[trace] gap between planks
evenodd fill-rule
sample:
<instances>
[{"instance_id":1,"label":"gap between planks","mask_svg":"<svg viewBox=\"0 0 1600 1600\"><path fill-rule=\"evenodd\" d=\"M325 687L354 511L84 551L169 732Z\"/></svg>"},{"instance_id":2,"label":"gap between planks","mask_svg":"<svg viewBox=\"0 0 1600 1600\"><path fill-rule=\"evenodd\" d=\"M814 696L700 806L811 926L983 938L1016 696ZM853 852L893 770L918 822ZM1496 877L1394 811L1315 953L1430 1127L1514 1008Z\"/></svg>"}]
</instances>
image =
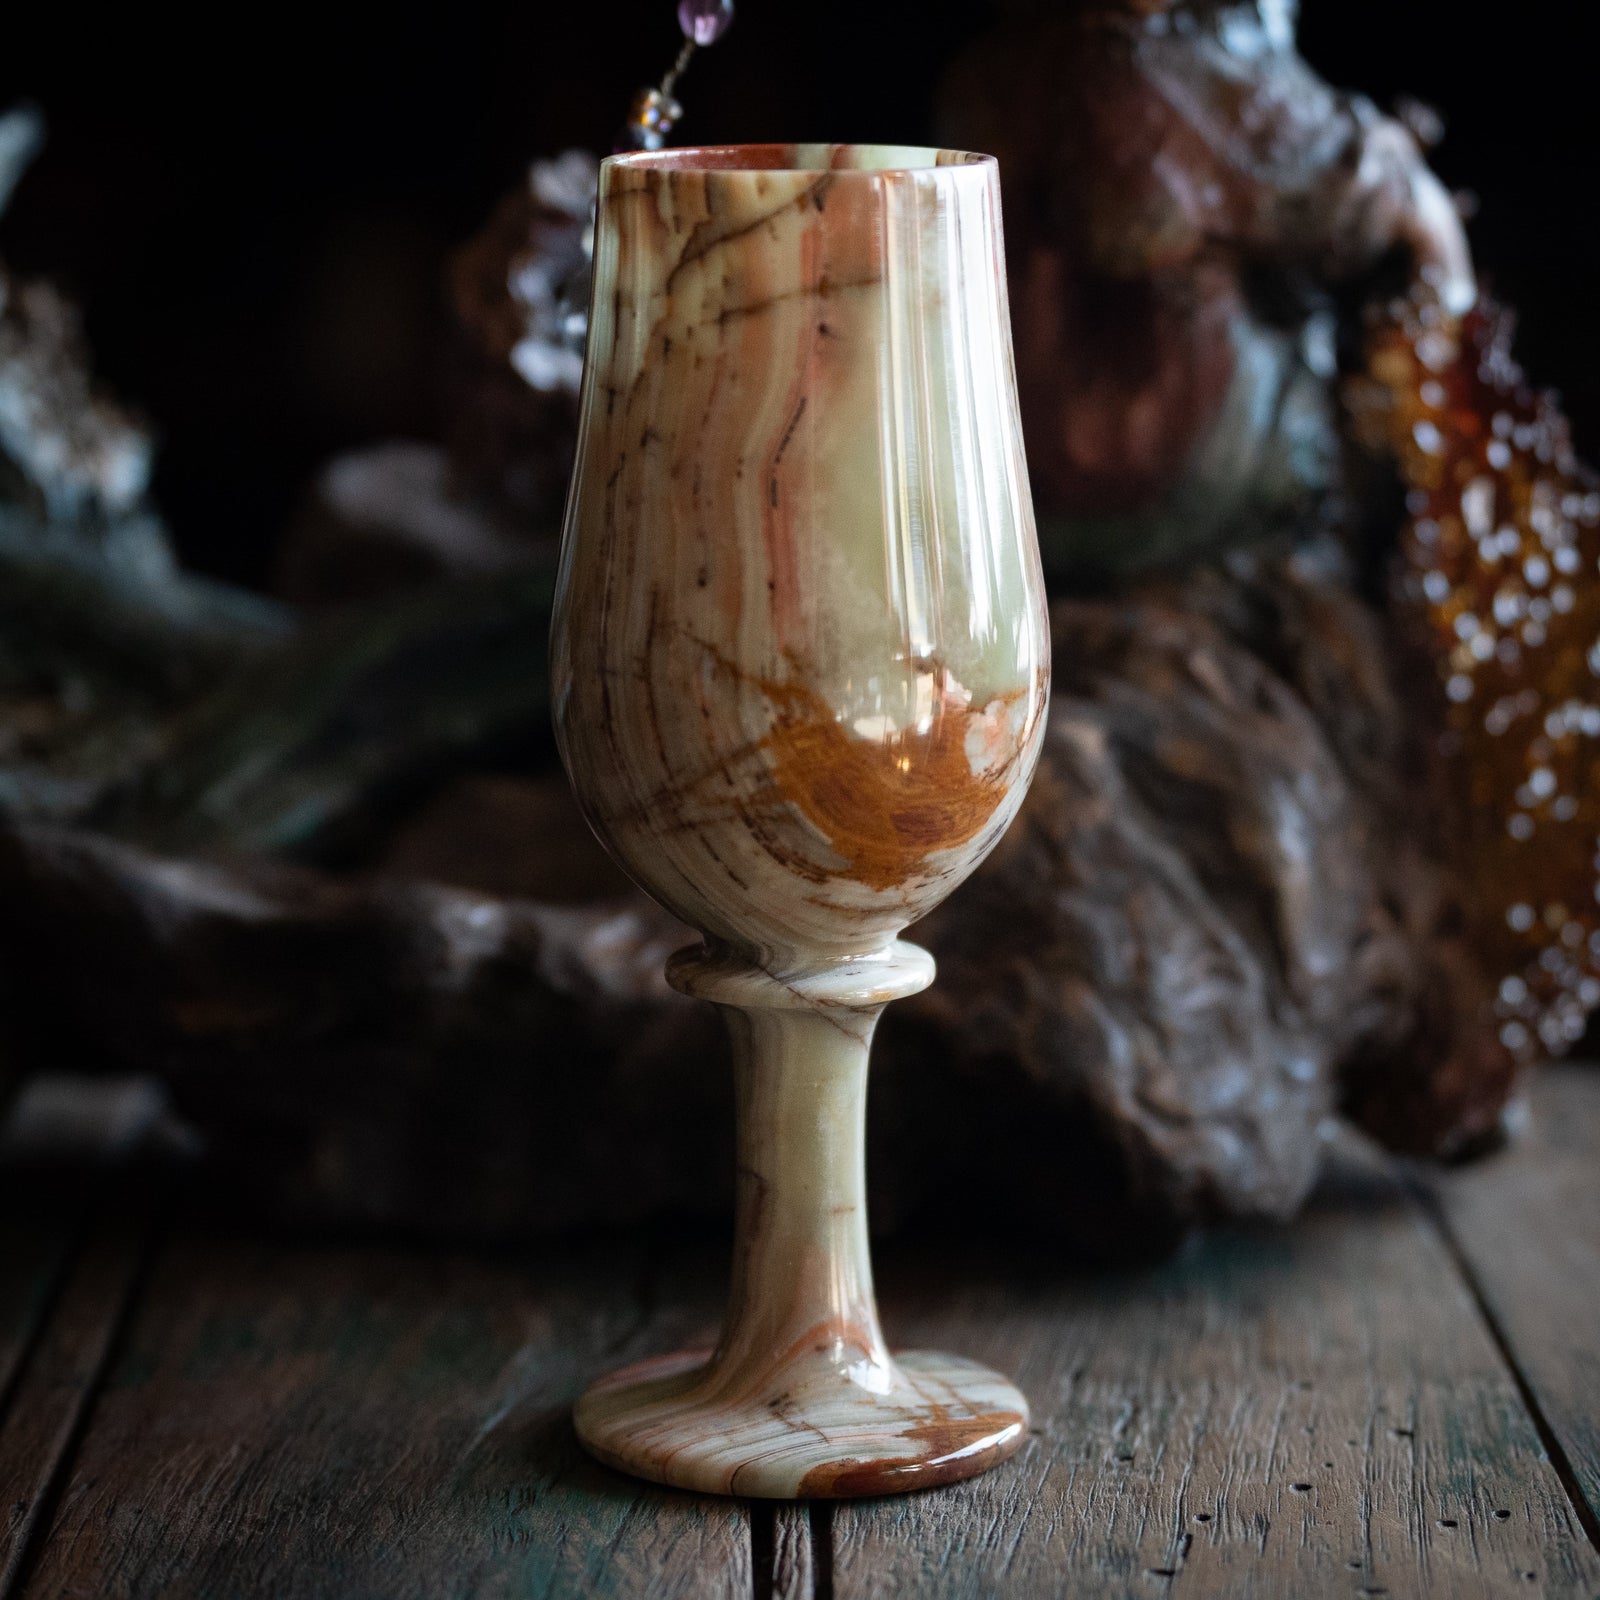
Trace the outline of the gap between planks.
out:
<instances>
[{"instance_id":1,"label":"gap between planks","mask_svg":"<svg viewBox=\"0 0 1600 1600\"><path fill-rule=\"evenodd\" d=\"M1283 1228L1222 1229L1161 1268L1085 1277L945 1250L918 1269L885 1254L886 1317L894 1339L957 1349L1018 1377L1035 1405L1033 1437L1011 1464L934 1495L841 1504L834 1510L834 1585L840 1600L901 1589L924 1600L977 1600L977 1596L1278 1595L1600 1595L1600 1557L1528 1401L1461 1268L1388 1158L1348 1144L1330 1183L1303 1217ZM1530 1152L1517 1148L1503 1170L1530 1179ZM1550 1274L1525 1243L1529 1290ZM1549 1385L1530 1373L1531 1390L1543 1398Z\"/></svg>"},{"instance_id":2,"label":"gap between planks","mask_svg":"<svg viewBox=\"0 0 1600 1600\"><path fill-rule=\"evenodd\" d=\"M832 1505L825 1501L755 1501L746 1502L750 1528L754 1600L833 1600L832 1565Z\"/></svg>"},{"instance_id":3,"label":"gap between planks","mask_svg":"<svg viewBox=\"0 0 1600 1600\"><path fill-rule=\"evenodd\" d=\"M648 1594L685 1600L744 1600L753 1593L749 1516L740 1502L681 1495L606 1471L582 1454L569 1422L573 1397L597 1373L661 1348L698 1347L714 1333L723 1260L667 1258L659 1275L672 1292L653 1305L639 1243L589 1242L560 1251L443 1252L229 1237L186 1229L167 1237L28 1573L27 1595L273 1595L280 1600L519 1593L532 1597Z\"/></svg>"},{"instance_id":4,"label":"gap between planks","mask_svg":"<svg viewBox=\"0 0 1600 1600\"><path fill-rule=\"evenodd\" d=\"M1431 1237L1460 1286L1466 1325L1475 1320L1508 1381L1507 1403L1522 1410L1571 1518L1575 1560L1585 1542L1600 1555L1600 1455L1595 1446L1600 1434L1600 1276L1600 1073L1592 1067L1571 1066L1543 1071L1530 1082L1533 1116L1507 1153L1457 1171L1408 1166L1370 1155L1356 1158L1379 1187L1389 1185L1421 1234ZM834 1599L834 1506L757 1505L751 1507L756 1600ZM1174 1588L1191 1553L1197 1535L1210 1536L1214 1518L1204 1513L1176 1540L1170 1565L1150 1565L1143 1576ZM841 1506L848 1563L862 1526L895 1515L893 1502ZM1364 1539L1362 1558L1344 1564L1358 1594L1382 1594L1387 1586L1371 1580L1372 1544ZM1506 1575L1546 1589L1545 1574L1531 1568ZM854 1561L846 1592L863 1592L860 1565ZM1453 1593L1460 1574L1445 1573L1439 1579ZM1026 1516L1052 1515L1038 1500ZM1454 1529L1457 1521L1441 1518L1440 1529ZM1410 1439L1414 1430L1401 1427L1395 1434Z\"/></svg>"},{"instance_id":5,"label":"gap between planks","mask_svg":"<svg viewBox=\"0 0 1600 1600\"><path fill-rule=\"evenodd\" d=\"M0 1582L0 1600L20 1595L93 1414L95 1403L133 1315L154 1251L157 1228L151 1208L143 1205L119 1214L109 1201L95 1204L93 1222L74 1228L72 1246L63 1252L56 1276L25 1349L18 1353L0 1412Z\"/></svg>"},{"instance_id":6,"label":"gap between planks","mask_svg":"<svg viewBox=\"0 0 1600 1600\"><path fill-rule=\"evenodd\" d=\"M1524 1367L1517 1356L1473 1264L1440 1205L1436 1192L1425 1184L1411 1180L1408 1185L1440 1238L1441 1244L1453 1260L1495 1346L1505 1364L1533 1424L1552 1468L1571 1502L1574 1517L1596 1552L1600 1554L1600 1516L1587 1498L1572 1463Z\"/></svg>"},{"instance_id":7,"label":"gap between planks","mask_svg":"<svg viewBox=\"0 0 1600 1600\"><path fill-rule=\"evenodd\" d=\"M1509 1150L1470 1167L1457 1169L1416 1168L1411 1176L1520 1385L1553 1463L1581 1514L1590 1541L1600 1543L1600 1068L1591 1062L1546 1069L1530 1076L1527 1087L1528 1114Z\"/></svg>"},{"instance_id":8,"label":"gap between planks","mask_svg":"<svg viewBox=\"0 0 1600 1600\"><path fill-rule=\"evenodd\" d=\"M16 1472L16 1440L33 1439L41 1444L32 1457L43 1466L25 1497L26 1512L1 1550L0 1597L19 1592L18 1575L28 1576L37 1564L42 1532L48 1529L73 1466L73 1459L88 1433L108 1370L117 1362L131 1324L145 1317L143 1294L154 1252L155 1230L148 1220L121 1219L94 1227L76 1256L68 1248L31 1303L23 1303L13 1322L10 1346L0 1326L0 1394L11 1402L0 1413L0 1486L8 1469ZM998 1480L1010 1474L1038 1475L1025 1456L986 1480L916 1499L917 1503L865 1502L836 1508L828 1503L747 1502L739 1508L746 1538L745 1591L758 1600L834 1600L836 1561L845 1561L839 1592L844 1596L867 1592L862 1582L869 1577L887 1584L912 1576L900 1567L910 1553L907 1537L925 1554L939 1560L948 1550L957 1569L971 1562L992 1535L1007 1533L994 1524ZM1433 1240L1470 1304L1469 1312L1509 1379L1506 1423L1516 1433L1512 1409L1523 1412L1546 1456L1584 1544L1600 1545L1600 1524L1583 1490L1581 1442L1578 1468L1562 1437L1571 1435L1572 1418L1548 1415L1543 1399L1549 1388L1538 1361L1525 1361L1530 1335L1529 1324L1504 1317L1506 1287L1486 1280L1482 1243L1463 1221L1463 1205L1494 1208L1497 1193L1515 1180L1522 1184L1524 1212L1530 1206L1547 1214L1503 1219L1505 1227L1526 1241L1536 1241L1544 1230L1559 1228L1565 1219L1554 1215L1544 1185L1534 1181L1539 1160L1537 1141L1526 1139L1498 1163L1441 1178L1410 1175L1402 1186L1393 1179L1391 1166L1375 1182L1400 1194L1420 1233ZM1106 1316L1104 1303L1127 1298L1137 1278L1090 1280L1083 1295L1024 1292L1020 1299L1009 1288L1002 1298L966 1295L960 1281L966 1269L957 1262L946 1262L932 1311L922 1306L919 1335L982 1355L984 1342L997 1328L1000 1344L1013 1344L1018 1356L1033 1355L1035 1381L1073 1356L1070 1349L1061 1357L1045 1347L1081 1343L1085 1325L1105 1336L1120 1319ZM1340 1219L1343 1235L1330 1232L1327 1219L1314 1216L1259 1241L1269 1257L1284 1252L1299 1259L1298 1273L1313 1269L1318 1248L1352 1249L1351 1266L1361 1272L1364 1230L1398 1227L1400 1218L1385 1219L1380 1209L1365 1216L1361 1207ZM1058 1396L1049 1393L1049 1383L1032 1382L1040 1402L1033 1456L1061 1447L1065 1435L1093 1426L1085 1406L1097 1381L1103 1386L1109 1373L1096 1376L1093 1352L1073 1369ZM657 1306L652 1271L637 1272L631 1306L610 1323L610 1337L597 1342L620 1357L663 1337L662 1311L668 1323L678 1321L676 1271L665 1274L669 1305ZM1022 1518L1007 1534L1016 1553L1030 1522L1046 1521L1057 1528L1075 1515L1078 1493L1068 1481L1054 1504L1042 1478L1018 1505L1008 1489L1004 1497L1013 1503L1010 1519ZM1198 1517L1183 1519L1187 1525L1168 1563L1153 1553L1143 1573L1146 1581L1159 1578L1180 1593L1189 1591L1201 1572L1186 1570L1195 1541L1215 1538L1210 1516L1202 1527ZM1218 1256L1223 1283L1252 1296L1251 1279L1255 1269L1238 1257L1238 1244L1222 1239L1205 1242L1195 1254ZM1163 1443L1140 1408L1149 1398L1135 1383L1133 1408L1112 1431L1131 1453ZM901 1549L898 1556L883 1548L881 1539L865 1538L865 1545L877 1545L878 1560L864 1559L863 1535L886 1519L894 1523ZM1044 1576L1024 1558L993 1593L1033 1593L1026 1580ZM1540 1120L1567 1120L1570 1096L1556 1103L1545 1094L1539 1098ZM1357 1593L1381 1590L1369 1577L1372 1549L1364 1545L1361 1577L1348 1573ZM1181 1264L1165 1271L1165 1278L1188 1281L1201 1293L1207 1274ZM1203 1475L1192 1462L1185 1472L1180 1503L1200 1494ZM1583 1105L1600 1112L1600 1079L1590 1079L1582 1085ZM1182 1365L1174 1355L1164 1375L1153 1368L1154 1377L1183 1385ZM1280 1307L1269 1295L1247 1311L1248 1316L1275 1316ZM1586 1149L1600 1148L1600 1116L1590 1115L1587 1127L1595 1136ZM1091 1515L1119 1517L1128 1508L1108 1502ZM927 1294L913 1290L910 1317L916 1319ZM1245 1494L1242 1482L1230 1479L1224 1485L1237 1502ZM888 1295L891 1326L906 1297ZM1072 1582L1070 1571L1058 1567L1051 1574L1058 1584ZM1210 1578L1245 1577L1245 1572L1212 1569ZM1136 1530L1129 1530L1132 1545L1154 1549ZM1135 1456L1118 1444L1117 1463L1131 1463ZM1506 1538L1508 1523L1485 1530L1492 1537ZM1426 1525L1430 1507L1419 1502L1415 1512ZM1535 1265L1521 1262L1529 1282L1536 1281ZM1458 1198L1446 1206L1437 1198L1441 1190ZM1167 1299L1168 1310L1180 1315L1180 1300ZM1151 1496L1144 1515L1160 1516ZM900 1582L910 1592L922 1593L916 1582ZM1183 1439L1173 1436L1170 1447L1182 1450ZM1335 1275L1350 1284L1349 1267ZM842 1525L843 1539L835 1540L835 1521ZM1463 1570L1453 1575L1467 1582L1472 1576ZM1592 1185L1600 1204L1599 1174ZM1458 1592L1448 1572L1445 1586ZM1402 1253L1411 1261L1416 1254L1407 1247ZM1296 1418L1278 1418L1283 1428ZM1405 1428L1390 1430L1411 1439ZM1423 1284L1400 1286L1425 1291ZM1263 1526L1263 1556L1268 1535ZM1372 1265L1380 1256L1368 1251ZM1421 1452L1421 1438L1411 1448ZM1522 1257L1537 1256L1525 1248Z\"/></svg>"}]
</instances>

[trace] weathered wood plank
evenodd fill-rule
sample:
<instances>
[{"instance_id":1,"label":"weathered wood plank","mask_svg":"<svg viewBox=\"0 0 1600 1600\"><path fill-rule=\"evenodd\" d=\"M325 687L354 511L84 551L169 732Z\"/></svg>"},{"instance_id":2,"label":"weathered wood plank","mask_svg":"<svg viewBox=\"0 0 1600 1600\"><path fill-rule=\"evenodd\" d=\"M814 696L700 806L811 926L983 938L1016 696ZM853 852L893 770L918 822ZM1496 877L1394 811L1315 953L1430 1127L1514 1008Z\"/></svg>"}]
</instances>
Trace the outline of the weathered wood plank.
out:
<instances>
[{"instance_id":1,"label":"weathered wood plank","mask_svg":"<svg viewBox=\"0 0 1600 1600\"><path fill-rule=\"evenodd\" d=\"M25 1592L32 1596L384 1597L617 1595L749 1596L749 1532L743 1506L658 1491L595 1467L579 1451L568 1418L573 1395L595 1371L714 1327L716 1276L663 1312L648 1309L638 1253L600 1265L601 1250L538 1259L467 1259L366 1250L237 1244L190 1237L164 1251L108 1378Z\"/></svg>"},{"instance_id":2,"label":"weathered wood plank","mask_svg":"<svg viewBox=\"0 0 1600 1600\"><path fill-rule=\"evenodd\" d=\"M148 1225L137 1213L113 1219L92 1231L26 1354L21 1359L0 1427L0 1595L9 1596L14 1590L52 1496L62 1478L110 1354L114 1338L132 1292L147 1238ZM64 1244L63 1231L71 1232L64 1215L42 1218L32 1230L21 1229L25 1253L37 1261L49 1259Z\"/></svg>"},{"instance_id":3,"label":"weathered wood plank","mask_svg":"<svg viewBox=\"0 0 1600 1600\"><path fill-rule=\"evenodd\" d=\"M951 1259L882 1274L890 1335L909 1345L942 1344L1016 1374L1035 1406L1035 1435L1019 1458L984 1477L937 1494L837 1508L832 1578L839 1599L898 1591L929 1600L958 1596L1305 1596L1326 1594L1595 1596L1600 1568L1467 1288L1437 1236L1396 1179L1372 1161L1358 1160L1292 1228L1220 1235L1158 1271L1074 1281Z\"/></svg>"},{"instance_id":4,"label":"weathered wood plank","mask_svg":"<svg viewBox=\"0 0 1600 1600\"><path fill-rule=\"evenodd\" d=\"M4 1416L28 1354L38 1338L71 1259L84 1240L90 1216L95 1214L149 1127L160 1099L147 1087L107 1081L94 1084L89 1094L82 1093L78 1080L62 1077L36 1079L9 1105L0 1094L0 1420Z\"/></svg>"},{"instance_id":5,"label":"weathered wood plank","mask_svg":"<svg viewBox=\"0 0 1600 1600\"><path fill-rule=\"evenodd\" d=\"M0 1596L10 1595L86 1414L149 1242L156 1198L129 1185L125 1164L139 1149L159 1108L159 1099L146 1085L101 1082L85 1095L77 1078L36 1078L0 1115Z\"/></svg>"},{"instance_id":6,"label":"weathered wood plank","mask_svg":"<svg viewBox=\"0 0 1600 1600\"><path fill-rule=\"evenodd\" d=\"M79 1218L63 1209L36 1206L25 1190L7 1183L0 1191L0 1422L5 1416L27 1355L40 1332L47 1307L65 1269L66 1260L78 1228Z\"/></svg>"},{"instance_id":7,"label":"weathered wood plank","mask_svg":"<svg viewBox=\"0 0 1600 1600\"><path fill-rule=\"evenodd\" d=\"M1550 1430L1559 1454L1588 1505L1590 1537L1600 1537L1600 1070L1591 1064L1551 1069L1531 1081L1531 1124L1511 1151L1479 1168L1435 1175L1427 1180L1450 1238Z\"/></svg>"},{"instance_id":8,"label":"weathered wood plank","mask_svg":"<svg viewBox=\"0 0 1600 1600\"><path fill-rule=\"evenodd\" d=\"M772 1600L812 1600L817 1591L810 1508L806 1503L778 1502L772 1505L775 1526L774 1555L771 1589Z\"/></svg>"}]
</instances>

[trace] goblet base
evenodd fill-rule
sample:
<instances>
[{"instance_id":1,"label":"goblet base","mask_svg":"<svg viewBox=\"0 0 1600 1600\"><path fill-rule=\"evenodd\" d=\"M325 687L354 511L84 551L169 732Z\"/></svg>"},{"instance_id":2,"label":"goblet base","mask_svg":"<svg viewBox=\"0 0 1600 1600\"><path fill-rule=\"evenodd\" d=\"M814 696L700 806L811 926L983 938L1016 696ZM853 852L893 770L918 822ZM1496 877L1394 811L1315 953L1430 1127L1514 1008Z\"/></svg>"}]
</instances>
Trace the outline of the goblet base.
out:
<instances>
[{"instance_id":1,"label":"goblet base","mask_svg":"<svg viewBox=\"0 0 1600 1600\"><path fill-rule=\"evenodd\" d=\"M642 1361L599 1380L583 1395L575 1410L576 1432L586 1448L606 1465L656 1482L692 1491L766 1498L841 1498L889 1494L935 1487L979 1474L1017 1451L1027 1434L1028 1402L1014 1385L988 1368L956 1356L920 1351L899 1354L870 1386L841 1369L804 1375L780 1373L759 1389L720 1382L708 1352L683 1352Z\"/></svg>"}]
</instances>

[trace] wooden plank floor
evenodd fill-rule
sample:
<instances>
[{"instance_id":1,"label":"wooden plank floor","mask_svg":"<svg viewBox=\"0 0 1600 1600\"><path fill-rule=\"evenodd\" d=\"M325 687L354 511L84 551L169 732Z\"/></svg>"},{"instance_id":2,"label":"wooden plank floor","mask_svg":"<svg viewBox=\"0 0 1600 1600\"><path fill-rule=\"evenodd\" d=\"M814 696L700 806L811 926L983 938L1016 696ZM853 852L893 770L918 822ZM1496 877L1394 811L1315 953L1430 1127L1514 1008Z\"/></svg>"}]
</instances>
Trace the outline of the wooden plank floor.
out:
<instances>
[{"instance_id":1,"label":"wooden plank floor","mask_svg":"<svg viewBox=\"0 0 1600 1600\"><path fill-rule=\"evenodd\" d=\"M1567 1073L1540 1095L1516 1158L1433 1178L1429 1185L1447 1240L1508 1359L1546 1425L1554 1459L1571 1474L1576 1499L1600 1511L1600 1067ZM1590 1516L1587 1532L1600 1545L1600 1521Z\"/></svg>"},{"instance_id":2,"label":"wooden plank floor","mask_svg":"<svg viewBox=\"0 0 1600 1600\"><path fill-rule=\"evenodd\" d=\"M920 1496L837 1505L754 1505L660 1492L589 1464L572 1439L567 1408L587 1377L639 1354L706 1339L716 1324L722 1252L603 1239L537 1253L457 1254L227 1238L103 1193L72 1207L6 1193L0 1228L0 1597L420 1597L609 1595L838 1597L901 1596L1600 1596L1600 1069L1566 1068L1537 1081L1531 1130L1508 1156L1455 1174L1410 1173L1356 1154L1293 1228L1224 1232L1152 1271L1076 1276L962 1245L936 1254L887 1250L880 1264L885 1317L896 1341L954 1347L1015 1373L1035 1402L1035 1428L1021 1456L981 1480Z\"/></svg>"}]
</instances>

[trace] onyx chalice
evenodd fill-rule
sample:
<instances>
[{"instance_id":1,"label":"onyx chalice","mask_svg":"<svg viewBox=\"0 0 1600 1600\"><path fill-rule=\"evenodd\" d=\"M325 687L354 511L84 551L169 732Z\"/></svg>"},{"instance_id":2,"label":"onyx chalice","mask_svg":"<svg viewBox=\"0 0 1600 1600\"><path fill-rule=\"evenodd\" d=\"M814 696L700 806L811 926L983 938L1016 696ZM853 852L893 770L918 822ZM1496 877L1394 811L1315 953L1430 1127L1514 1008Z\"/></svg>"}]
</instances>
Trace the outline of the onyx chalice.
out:
<instances>
[{"instance_id":1,"label":"onyx chalice","mask_svg":"<svg viewBox=\"0 0 1600 1600\"><path fill-rule=\"evenodd\" d=\"M874 1303L864 1200L864 1105L869 1043L882 1008L934 980L932 957L897 935L943 900L991 850L1020 805L1041 746L1049 678L1047 618L1017 408L995 161L975 154L905 147L801 145L676 150L611 158L600 175L591 320L576 469L566 519L552 646L557 736L580 803L606 847L649 893L704 936L669 963L671 983L720 1007L735 1041L738 1130L737 1226L731 1302L717 1349L661 1356L601 1379L578 1403L575 1426L590 1452L624 1471L693 1490L776 1497L875 1494L948 1482L984 1470L1021 1444L1027 1403L1008 1380L958 1355L888 1352Z\"/></svg>"}]
</instances>

